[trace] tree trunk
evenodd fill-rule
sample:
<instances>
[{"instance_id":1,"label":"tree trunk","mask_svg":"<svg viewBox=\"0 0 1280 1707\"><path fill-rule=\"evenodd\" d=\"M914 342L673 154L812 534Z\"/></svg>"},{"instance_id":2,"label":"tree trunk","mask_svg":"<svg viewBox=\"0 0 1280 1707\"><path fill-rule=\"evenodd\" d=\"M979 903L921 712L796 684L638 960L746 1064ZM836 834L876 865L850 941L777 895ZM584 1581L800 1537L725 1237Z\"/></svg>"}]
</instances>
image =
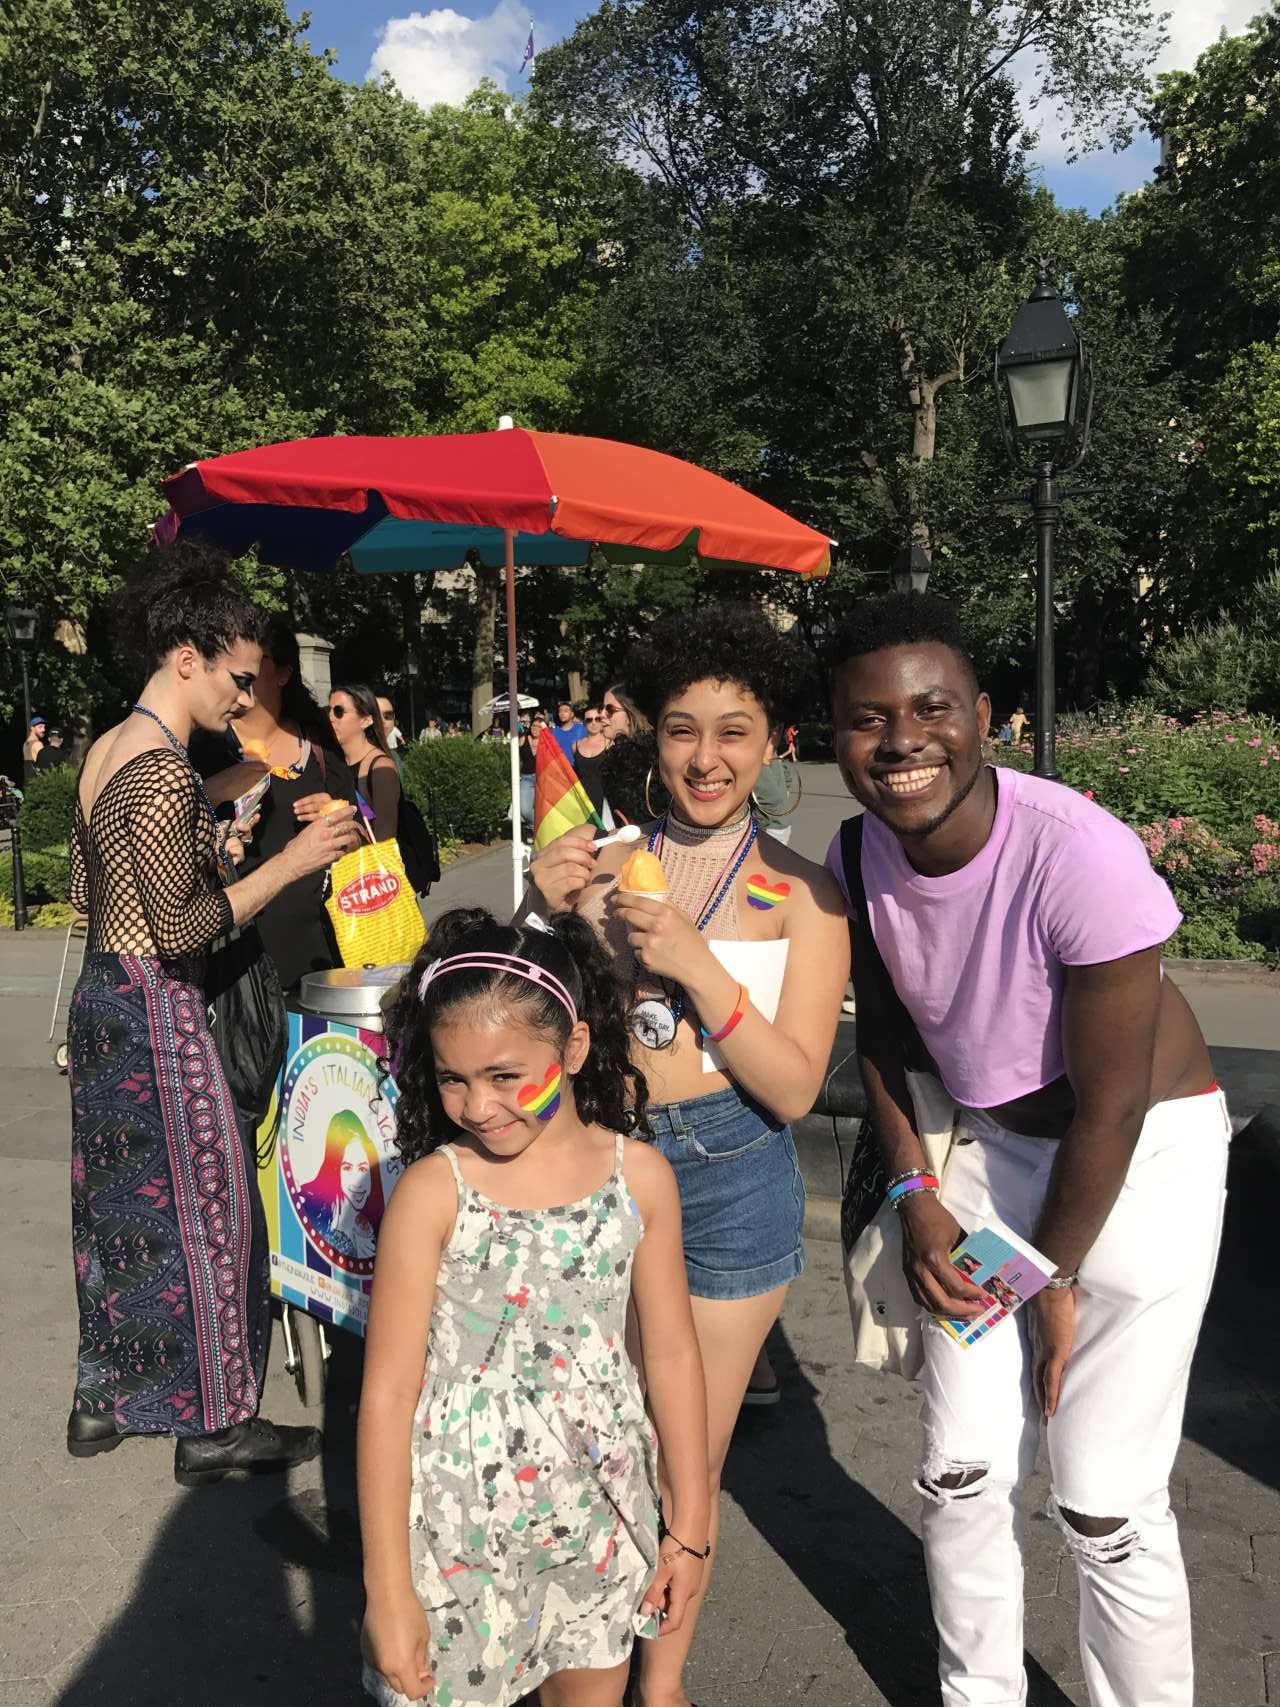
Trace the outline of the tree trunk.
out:
<instances>
[{"instance_id":1,"label":"tree trunk","mask_svg":"<svg viewBox=\"0 0 1280 1707\"><path fill-rule=\"evenodd\" d=\"M567 679L569 700L575 707L586 702L588 698L588 690L585 678L577 668L568 670Z\"/></svg>"},{"instance_id":2,"label":"tree trunk","mask_svg":"<svg viewBox=\"0 0 1280 1707\"><path fill-rule=\"evenodd\" d=\"M471 721L473 733L478 734L488 726L489 718L479 710L494 694L493 682L498 604L502 589L503 570L478 563L474 565L476 622L471 665Z\"/></svg>"}]
</instances>

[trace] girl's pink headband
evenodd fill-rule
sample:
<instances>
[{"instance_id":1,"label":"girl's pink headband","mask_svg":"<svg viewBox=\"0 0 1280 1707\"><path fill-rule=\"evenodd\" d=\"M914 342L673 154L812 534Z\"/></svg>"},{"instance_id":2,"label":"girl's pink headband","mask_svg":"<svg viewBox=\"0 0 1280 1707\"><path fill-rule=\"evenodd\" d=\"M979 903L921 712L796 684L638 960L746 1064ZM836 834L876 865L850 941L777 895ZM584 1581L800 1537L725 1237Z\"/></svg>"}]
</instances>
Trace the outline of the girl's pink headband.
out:
<instances>
[{"instance_id":1,"label":"girl's pink headband","mask_svg":"<svg viewBox=\"0 0 1280 1707\"><path fill-rule=\"evenodd\" d=\"M497 952L475 952L460 954L433 961L426 967L418 987L419 1000L424 1000L428 989L442 974L463 969L482 969L499 971L522 978L549 991L565 1008L573 1025L579 1020L576 1005L564 983L545 968L529 960Z\"/></svg>"}]
</instances>

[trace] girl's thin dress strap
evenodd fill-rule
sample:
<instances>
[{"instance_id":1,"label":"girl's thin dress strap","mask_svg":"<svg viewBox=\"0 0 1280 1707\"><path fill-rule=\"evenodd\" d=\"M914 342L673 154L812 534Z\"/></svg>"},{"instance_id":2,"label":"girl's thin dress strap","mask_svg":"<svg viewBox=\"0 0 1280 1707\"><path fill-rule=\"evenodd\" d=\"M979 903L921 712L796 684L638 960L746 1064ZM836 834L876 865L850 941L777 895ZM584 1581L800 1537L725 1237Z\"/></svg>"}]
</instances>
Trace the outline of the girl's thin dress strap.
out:
<instances>
[{"instance_id":1,"label":"girl's thin dress strap","mask_svg":"<svg viewBox=\"0 0 1280 1707\"><path fill-rule=\"evenodd\" d=\"M452 1143L439 1146L439 1152L445 1156L453 1173L460 1198L467 1190Z\"/></svg>"},{"instance_id":2,"label":"girl's thin dress strap","mask_svg":"<svg viewBox=\"0 0 1280 1707\"><path fill-rule=\"evenodd\" d=\"M625 1135L620 1132L616 1134L615 1147L615 1175L620 1182L625 1183L625 1177L623 1161L624 1155Z\"/></svg>"}]
</instances>

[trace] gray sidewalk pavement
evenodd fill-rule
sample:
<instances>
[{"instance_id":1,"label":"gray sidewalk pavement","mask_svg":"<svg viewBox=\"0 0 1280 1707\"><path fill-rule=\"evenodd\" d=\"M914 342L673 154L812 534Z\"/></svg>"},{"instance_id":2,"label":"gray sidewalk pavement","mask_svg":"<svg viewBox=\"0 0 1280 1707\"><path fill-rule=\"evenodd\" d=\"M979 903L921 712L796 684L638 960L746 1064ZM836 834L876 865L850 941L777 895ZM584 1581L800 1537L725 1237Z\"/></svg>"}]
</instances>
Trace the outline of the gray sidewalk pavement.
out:
<instances>
[{"instance_id":1,"label":"gray sidewalk pavement","mask_svg":"<svg viewBox=\"0 0 1280 1707\"><path fill-rule=\"evenodd\" d=\"M67 1083L52 1067L46 1037L61 936L34 931L0 940L0 1476L0 1705L9 1707L357 1707L360 1586L351 1452L361 1344L334 1335L323 1459L282 1479L185 1491L173 1484L171 1443L138 1440L99 1460L72 1461L62 1446L77 1344L69 1244ZM918 1538L916 1393L907 1382L854 1369L836 1245L814 1239L773 1344L786 1396L776 1410L743 1414L729 1463L722 1559L690 1668L691 1698L702 1707L808 1701L823 1707L935 1704L934 1651ZM1276 1365L1280 1283L1273 1255L1280 1189L1255 1157L1234 1159L1223 1257L1195 1368L1173 1491L1192 1582L1202 1707L1259 1707L1280 1702L1280 1379ZM1029 1541L1027 1637L1033 1707L1085 1702L1075 1641L1075 1571L1044 1511L1043 1473L1025 1500ZM1193 980L1192 999L1218 1044L1269 1051L1280 1038L1280 995L1273 987ZM463 898L501 906L510 877L505 848L446 873L430 910ZM818 854L847 805L829 766L807 790L795 844ZM263 1412L280 1421L306 1421L276 1344Z\"/></svg>"}]
</instances>

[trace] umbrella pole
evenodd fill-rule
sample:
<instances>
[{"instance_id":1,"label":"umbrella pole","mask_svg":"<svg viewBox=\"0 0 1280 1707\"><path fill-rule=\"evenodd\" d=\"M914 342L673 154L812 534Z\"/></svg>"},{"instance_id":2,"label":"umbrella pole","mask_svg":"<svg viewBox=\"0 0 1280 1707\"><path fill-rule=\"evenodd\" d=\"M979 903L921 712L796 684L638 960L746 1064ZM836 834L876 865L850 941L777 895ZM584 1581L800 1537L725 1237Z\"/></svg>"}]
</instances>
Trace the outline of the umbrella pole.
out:
<instances>
[{"instance_id":1,"label":"umbrella pole","mask_svg":"<svg viewBox=\"0 0 1280 1707\"><path fill-rule=\"evenodd\" d=\"M516 619L514 547L514 531L508 528L504 530L508 697L509 701L509 760L510 764L513 909L518 912L522 901L525 884L522 837L519 754L519 710L517 688Z\"/></svg>"}]
</instances>

